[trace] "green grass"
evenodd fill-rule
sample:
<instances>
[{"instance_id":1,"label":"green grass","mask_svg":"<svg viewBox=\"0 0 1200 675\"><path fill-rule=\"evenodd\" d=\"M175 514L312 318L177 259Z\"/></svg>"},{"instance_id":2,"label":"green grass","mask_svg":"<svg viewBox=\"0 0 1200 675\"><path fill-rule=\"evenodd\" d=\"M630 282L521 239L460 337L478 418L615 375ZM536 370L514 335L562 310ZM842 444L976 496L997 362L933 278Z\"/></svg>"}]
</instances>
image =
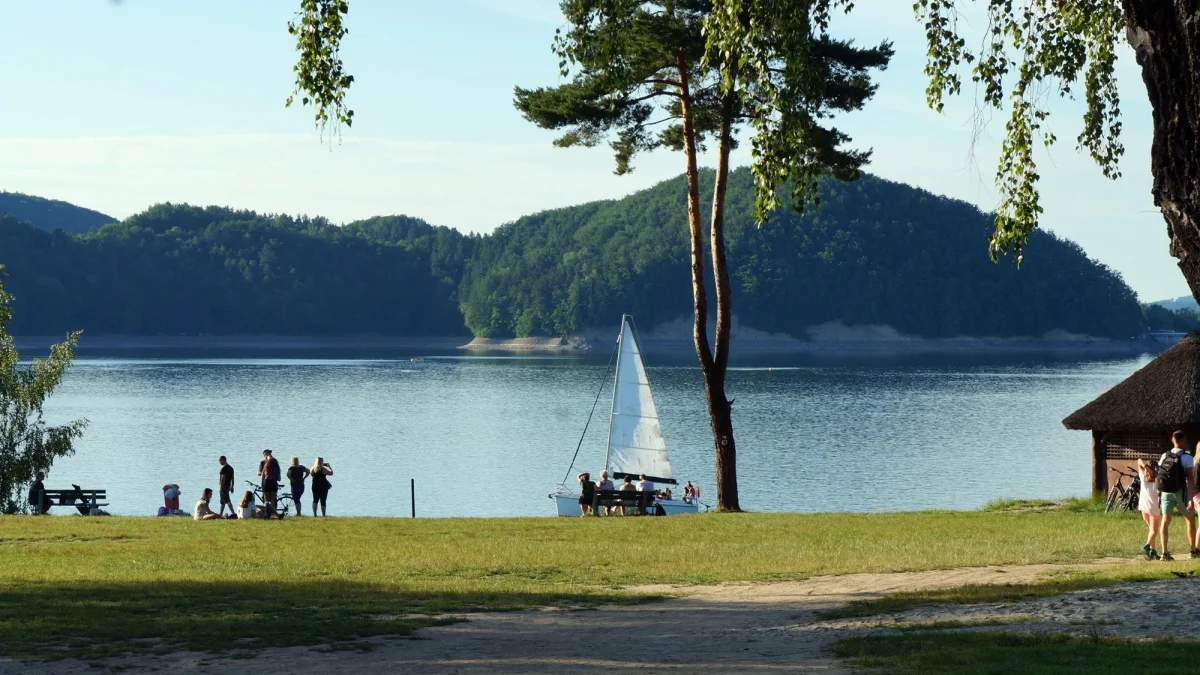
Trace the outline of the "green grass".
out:
<instances>
[{"instance_id":1,"label":"green grass","mask_svg":"<svg viewBox=\"0 0 1200 675\"><path fill-rule=\"evenodd\" d=\"M973 628L1008 626L1034 622L1036 617L1029 615L1017 615L1001 618L970 620L934 620L904 623L890 626L896 630L905 632L918 631L959 630Z\"/></svg>"},{"instance_id":2,"label":"green grass","mask_svg":"<svg viewBox=\"0 0 1200 675\"><path fill-rule=\"evenodd\" d=\"M1173 563L1147 563L1143 565L1123 565L1067 570L1038 582L1025 584L969 585L951 588L890 594L881 598L853 601L844 606L820 612L822 619L856 618L903 612L920 607L941 604L979 604L1028 600L1054 596L1070 592L1118 584L1154 581L1174 578L1173 572L1187 573L1197 569L1197 565L1189 561L1177 561Z\"/></svg>"},{"instance_id":3,"label":"green grass","mask_svg":"<svg viewBox=\"0 0 1200 675\"><path fill-rule=\"evenodd\" d=\"M1105 499L1103 495L1091 497L1076 497L1057 500L1000 498L993 500L983 507L983 511L988 512L1042 510L1048 510L1052 509L1080 513L1104 513ZM1115 516L1128 514L1112 514Z\"/></svg>"},{"instance_id":4,"label":"green grass","mask_svg":"<svg viewBox=\"0 0 1200 675\"><path fill-rule=\"evenodd\" d=\"M703 584L730 581L777 581L831 574L908 571L1000 564L1083 562L1136 550L1143 525L1134 519L1052 510L1007 512L932 512L889 514L716 514L681 518L573 519L292 519L281 522L129 518L0 518L0 655L23 658L102 657L117 652L185 648L211 652L304 644L338 644L370 636L405 635L417 627L444 620L438 614L550 606L587 607L598 603L643 601L650 597L625 587L648 583ZM643 551L642 562L634 562L633 551ZM231 643L229 635L254 638Z\"/></svg>"},{"instance_id":5,"label":"green grass","mask_svg":"<svg viewBox=\"0 0 1200 675\"><path fill-rule=\"evenodd\" d=\"M989 633L910 633L898 636L857 638L840 640L834 646L834 654L881 675L1063 675L1122 675L1145 672L1189 672L1195 668L1195 643L1160 641L1133 641L1098 638L1083 638L1054 635Z\"/></svg>"}]
</instances>

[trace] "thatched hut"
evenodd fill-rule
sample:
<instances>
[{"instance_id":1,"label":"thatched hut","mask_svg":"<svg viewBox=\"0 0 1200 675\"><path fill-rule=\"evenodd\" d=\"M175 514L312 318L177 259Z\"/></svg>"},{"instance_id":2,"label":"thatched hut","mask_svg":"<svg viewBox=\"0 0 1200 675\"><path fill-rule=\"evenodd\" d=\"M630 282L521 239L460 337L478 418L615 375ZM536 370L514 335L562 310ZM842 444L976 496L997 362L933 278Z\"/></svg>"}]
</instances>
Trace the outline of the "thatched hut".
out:
<instances>
[{"instance_id":1,"label":"thatched hut","mask_svg":"<svg viewBox=\"0 0 1200 675\"><path fill-rule=\"evenodd\" d=\"M1192 332L1148 364L1094 400L1065 418L1062 422L1067 429L1092 431L1093 461L1092 486L1095 492L1106 492L1116 476L1109 469L1129 470L1135 468L1137 459L1142 457L1155 459L1172 446L1171 435L1177 429L1188 434L1190 444L1200 440L1200 332Z\"/></svg>"}]
</instances>

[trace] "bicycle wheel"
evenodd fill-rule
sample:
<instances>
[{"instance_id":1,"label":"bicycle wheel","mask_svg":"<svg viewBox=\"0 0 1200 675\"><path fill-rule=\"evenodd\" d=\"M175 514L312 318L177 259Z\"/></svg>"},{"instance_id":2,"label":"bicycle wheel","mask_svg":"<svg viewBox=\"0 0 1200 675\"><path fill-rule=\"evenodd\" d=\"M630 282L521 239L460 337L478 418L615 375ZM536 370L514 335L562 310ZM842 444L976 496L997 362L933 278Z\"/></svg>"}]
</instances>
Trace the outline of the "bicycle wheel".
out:
<instances>
[{"instance_id":1,"label":"bicycle wheel","mask_svg":"<svg viewBox=\"0 0 1200 675\"><path fill-rule=\"evenodd\" d=\"M1140 495L1138 491L1131 488L1127 492L1124 504L1127 511L1138 511Z\"/></svg>"},{"instance_id":2,"label":"bicycle wheel","mask_svg":"<svg viewBox=\"0 0 1200 675\"><path fill-rule=\"evenodd\" d=\"M1120 489L1116 486L1111 488L1106 501L1105 513L1109 513L1113 508L1120 494Z\"/></svg>"},{"instance_id":3,"label":"bicycle wheel","mask_svg":"<svg viewBox=\"0 0 1200 675\"><path fill-rule=\"evenodd\" d=\"M281 495L277 496L276 509L279 518L287 517L293 505L293 498L289 495Z\"/></svg>"}]
</instances>

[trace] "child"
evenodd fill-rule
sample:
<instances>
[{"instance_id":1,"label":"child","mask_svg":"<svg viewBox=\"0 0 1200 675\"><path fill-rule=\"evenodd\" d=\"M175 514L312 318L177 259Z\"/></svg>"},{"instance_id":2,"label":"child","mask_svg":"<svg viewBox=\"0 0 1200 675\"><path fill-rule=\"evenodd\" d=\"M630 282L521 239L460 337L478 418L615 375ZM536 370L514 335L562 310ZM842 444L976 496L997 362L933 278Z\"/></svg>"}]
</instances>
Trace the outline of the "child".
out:
<instances>
[{"instance_id":1,"label":"child","mask_svg":"<svg viewBox=\"0 0 1200 675\"><path fill-rule=\"evenodd\" d=\"M1141 480L1141 489L1138 502L1143 519L1147 524L1149 529L1146 543L1141 550L1148 560L1154 560L1159 558L1156 547L1161 518L1160 497L1155 481L1157 472L1157 467L1152 460L1139 459L1137 465Z\"/></svg>"}]
</instances>

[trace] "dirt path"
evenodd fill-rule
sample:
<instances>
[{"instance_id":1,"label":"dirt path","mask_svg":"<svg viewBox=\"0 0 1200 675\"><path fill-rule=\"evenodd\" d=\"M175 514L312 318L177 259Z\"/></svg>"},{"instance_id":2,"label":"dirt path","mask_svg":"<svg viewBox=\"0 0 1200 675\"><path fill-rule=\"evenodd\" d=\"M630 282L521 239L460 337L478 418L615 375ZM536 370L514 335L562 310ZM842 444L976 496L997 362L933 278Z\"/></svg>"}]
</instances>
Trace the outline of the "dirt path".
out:
<instances>
[{"instance_id":1,"label":"dirt path","mask_svg":"<svg viewBox=\"0 0 1200 675\"><path fill-rule=\"evenodd\" d=\"M266 649L251 661L184 653L155 657L137 657L106 662L108 667L162 670L166 672L288 673L389 673L433 674L602 673L643 671L716 674L801 673L841 673L840 666L825 649L836 638L886 626L880 621L817 622L815 613L857 599L872 598L896 592L979 584L1028 583L1050 572L1079 566L1037 565L1029 566L972 568L896 574L862 574L816 578L800 582L689 587L646 587L650 590L684 594L683 598L635 606L605 607L592 611L549 610L471 615L468 622L422 630L415 640L381 640L373 651L324 653L305 649ZM90 665L79 662L25 665L0 662L0 671L21 674L87 672ZM915 610L911 621L933 618L932 610ZM953 613L979 611L977 606L944 610Z\"/></svg>"}]
</instances>

